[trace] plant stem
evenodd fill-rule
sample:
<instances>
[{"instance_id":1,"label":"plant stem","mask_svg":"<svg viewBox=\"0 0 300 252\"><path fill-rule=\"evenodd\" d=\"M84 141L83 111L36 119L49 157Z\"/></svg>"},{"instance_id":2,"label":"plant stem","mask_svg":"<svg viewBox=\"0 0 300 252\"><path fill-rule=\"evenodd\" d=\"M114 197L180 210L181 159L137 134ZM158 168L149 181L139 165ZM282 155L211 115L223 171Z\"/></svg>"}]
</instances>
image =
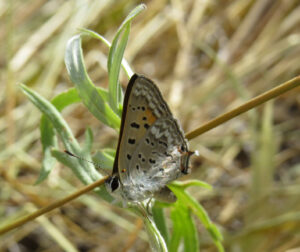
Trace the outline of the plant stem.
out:
<instances>
[{"instance_id":1,"label":"plant stem","mask_svg":"<svg viewBox=\"0 0 300 252\"><path fill-rule=\"evenodd\" d=\"M193 139L202 134L214 128L247 111L260 105L261 104L266 102L292 89L298 87L300 84L300 75L270 90L252 99L238 107L228 112L223 114L192 131L187 133L185 137L189 140Z\"/></svg>"},{"instance_id":2,"label":"plant stem","mask_svg":"<svg viewBox=\"0 0 300 252\"><path fill-rule=\"evenodd\" d=\"M23 217L13 223L8 225L1 228L0 229L0 235L12 230L15 228L25 224L26 223L46 213L55 209L56 208L60 207L70 201L82 195L83 194L88 192L97 187L98 187L103 184L107 180L108 176L105 177L91 184L86 186L72 194L60 200L56 201L49 205L40 209L33 213Z\"/></svg>"}]
</instances>

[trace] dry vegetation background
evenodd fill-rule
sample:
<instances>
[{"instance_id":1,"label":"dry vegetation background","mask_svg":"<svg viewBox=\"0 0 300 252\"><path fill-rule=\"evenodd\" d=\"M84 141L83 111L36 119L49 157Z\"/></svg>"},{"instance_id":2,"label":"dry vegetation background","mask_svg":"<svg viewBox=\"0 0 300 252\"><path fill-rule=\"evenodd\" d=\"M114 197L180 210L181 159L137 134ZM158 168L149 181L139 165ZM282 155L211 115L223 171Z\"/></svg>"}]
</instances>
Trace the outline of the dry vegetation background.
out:
<instances>
[{"instance_id":1,"label":"dry vegetation background","mask_svg":"<svg viewBox=\"0 0 300 252\"><path fill-rule=\"evenodd\" d=\"M148 8L133 21L131 35L125 55L134 70L155 80L162 91L173 112L180 120L186 132L257 95L300 74L300 5L298 0L247 0L243 1L209 0L154 0L145 2ZM23 96L16 83L21 81L48 99L72 86L68 78L63 59L67 40L76 33L78 27L93 29L110 40L123 19L141 1L77 0L52 0L12 1L1 0L0 5L1 92L0 97L0 217L1 224L46 205L73 192L83 186L68 168L58 165L43 184L33 186L40 172L42 156L39 131L40 112ZM191 149L198 149L200 156L192 159L192 175L185 177L201 179L213 185L215 190L209 191L191 187L190 192L201 202L214 222L218 224L224 235L226 251L271 251L275 252L300 251L300 97L298 88L191 141ZM0 251L149 251L147 239L140 220L128 212L103 202L97 195L90 193L67 205L0 238ZM87 125L93 129L95 141L94 150L104 147L116 147L117 134L97 121L81 104L64 110L63 114L80 142ZM83 44L87 69L94 83L106 87L108 83L106 65L107 48L98 41L86 38ZM197 222L202 251L216 251L203 227ZM121 79L122 85L126 86L127 79L122 74Z\"/></svg>"}]
</instances>

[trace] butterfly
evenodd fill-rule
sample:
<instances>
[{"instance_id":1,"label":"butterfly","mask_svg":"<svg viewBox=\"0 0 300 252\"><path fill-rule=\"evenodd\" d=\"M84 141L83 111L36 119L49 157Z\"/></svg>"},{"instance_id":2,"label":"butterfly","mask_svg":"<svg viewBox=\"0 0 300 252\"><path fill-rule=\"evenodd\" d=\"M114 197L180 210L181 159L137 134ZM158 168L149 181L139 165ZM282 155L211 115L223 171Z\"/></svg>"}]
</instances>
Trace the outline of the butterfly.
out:
<instances>
[{"instance_id":1,"label":"butterfly","mask_svg":"<svg viewBox=\"0 0 300 252\"><path fill-rule=\"evenodd\" d=\"M112 174L105 182L106 189L116 198L126 202L140 202L153 197L161 201L170 202L176 201L176 197L166 185L189 172L189 161L190 157L194 152L188 151L188 143L179 124L172 114L167 104L164 100L157 86L149 79L141 75L134 74L131 78L127 87L124 99L120 132L116 154L114 162Z\"/></svg>"}]
</instances>

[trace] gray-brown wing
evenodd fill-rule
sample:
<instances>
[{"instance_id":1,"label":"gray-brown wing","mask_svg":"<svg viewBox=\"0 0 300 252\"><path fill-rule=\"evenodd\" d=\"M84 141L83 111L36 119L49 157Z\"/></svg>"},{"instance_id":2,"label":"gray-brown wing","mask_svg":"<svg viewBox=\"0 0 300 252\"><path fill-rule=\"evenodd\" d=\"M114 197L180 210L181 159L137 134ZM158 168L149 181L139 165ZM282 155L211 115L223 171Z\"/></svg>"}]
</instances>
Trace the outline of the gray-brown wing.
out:
<instances>
[{"instance_id":1,"label":"gray-brown wing","mask_svg":"<svg viewBox=\"0 0 300 252\"><path fill-rule=\"evenodd\" d=\"M136 151L137 147L141 140L145 135L148 129L160 118L172 116L169 108L155 84L150 80L144 77L135 74L131 79L129 83L126 91L124 100L120 134L115 163L114 162L113 174L118 173L121 180L121 182L127 179L130 172L129 164L133 157L133 153Z\"/></svg>"},{"instance_id":2,"label":"gray-brown wing","mask_svg":"<svg viewBox=\"0 0 300 252\"><path fill-rule=\"evenodd\" d=\"M181 129L176 120L172 117L170 117L157 119L146 133L140 140L136 149L133 154L129 165L131 182L134 184L143 185L145 189L154 193L158 191L167 184L176 179L183 174L181 162L182 153L188 152L188 144Z\"/></svg>"}]
</instances>

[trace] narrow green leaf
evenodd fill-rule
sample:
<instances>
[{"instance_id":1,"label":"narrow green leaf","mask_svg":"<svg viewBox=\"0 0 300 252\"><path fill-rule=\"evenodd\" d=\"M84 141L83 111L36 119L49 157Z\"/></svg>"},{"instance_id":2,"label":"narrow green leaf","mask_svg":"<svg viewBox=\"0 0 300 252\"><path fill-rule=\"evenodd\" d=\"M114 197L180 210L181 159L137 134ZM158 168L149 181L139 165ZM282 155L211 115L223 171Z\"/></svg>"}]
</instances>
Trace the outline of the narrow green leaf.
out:
<instances>
[{"instance_id":1,"label":"narrow green leaf","mask_svg":"<svg viewBox=\"0 0 300 252\"><path fill-rule=\"evenodd\" d=\"M83 152L87 154L89 154L90 153L92 149L93 139L93 134L90 128L88 128L85 132L85 140L83 148Z\"/></svg>"},{"instance_id":2,"label":"narrow green leaf","mask_svg":"<svg viewBox=\"0 0 300 252\"><path fill-rule=\"evenodd\" d=\"M112 169L114 161L115 154L115 150L108 149L104 149L100 151L97 151L95 155L92 158L94 163L99 164L102 169Z\"/></svg>"},{"instance_id":3,"label":"narrow green leaf","mask_svg":"<svg viewBox=\"0 0 300 252\"><path fill-rule=\"evenodd\" d=\"M212 189L212 186L209 184L205 182L198 180L189 180L185 181L175 181L171 183L177 186L184 188L182 189L185 190L187 188L191 186L197 186L207 189Z\"/></svg>"},{"instance_id":4,"label":"narrow green leaf","mask_svg":"<svg viewBox=\"0 0 300 252\"><path fill-rule=\"evenodd\" d=\"M80 30L82 35L87 35L97 39L101 41L107 46L110 48L111 47L111 43L105 38L101 35L97 33L94 31L88 29L82 28ZM129 80L131 78L134 73L129 64L126 60L123 57L121 65Z\"/></svg>"},{"instance_id":5,"label":"narrow green leaf","mask_svg":"<svg viewBox=\"0 0 300 252\"><path fill-rule=\"evenodd\" d=\"M194 198L190 196L190 194L185 191L184 191L182 187L174 184L170 184L169 187L174 193L177 197L180 202L191 209L193 213L197 216L208 231L210 234L215 244L218 248L222 247L221 242L223 238L221 234L216 227L210 220L208 215L205 210Z\"/></svg>"},{"instance_id":6,"label":"narrow green leaf","mask_svg":"<svg viewBox=\"0 0 300 252\"><path fill-rule=\"evenodd\" d=\"M116 48L118 40L120 34L124 28L125 24L126 25L142 11L147 8L145 4L140 4L134 9L133 9L125 19L119 28L116 34L112 43L108 59L108 71L110 71L113 60L114 55Z\"/></svg>"},{"instance_id":7,"label":"narrow green leaf","mask_svg":"<svg viewBox=\"0 0 300 252\"><path fill-rule=\"evenodd\" d=\"M191 213L188 208L183 208L181 209L185 211L182 211L181 217L182 215L182 220L184 223L185 224L184 227L183 235L184 239L184 251L189 252L197 252L199 249L199 243L197 235L197 231L195 225L195 224L192 218Z\"/></svg>"},{"instance_id":8,"label":"narrow green leaf","mask_svg":"<svg viewBox=\"0 0 300 252\"><path fill-rule=\"evenodd\" d=\"M183 232L182 234L183 228L182 226L183 224L180 213L176 207L173 207L171 211L171 218L173 226L171 239L168 245L168 248L170 252L174 252L178 251L179 246L181 241L183 237Z\"/></svg>"},{"instance_id":9,"label":"narrow green leaf","mask_svg":"<svg viewBox=\"0 0 300 252\"><path fill-rule=\"evenodd\" d=\"M105 97L100 94L99 93L88 76L84 65L81 44L81 39L79 35L76 35L69 40L67 46L65 56L65 63L70 77L75 86L78 91L80 97L85 105L94 116L105 124L115 129L119 129L120 123L120 119L117 114L115 114L108 104Z\"/></svg>"},{"instance_id":10,"label":"narrow green leaf","mask_svg":"<svg viewBox=\"0 0 300 252\"><path fill-rule=\"evenodd\" d=\"M152 251L163 252L168 252L168 250L165 242L159 231L156 226L154 222L147 216L142 215L143 217L144 222L146 230L148 234L150 247L151 247Z\"/></svg>"},{"instance_id":11,"label":"narrow green leaf","mask_svg":"<svg viewBox=\"0 0 300 252\"><path fill-rule=\"evenodd\" d=\"M70 128L69 127L65 121L61 116L58 110L48 101L40 95L34 91L22 84L19 85L24 93L39 110L46 115L53 125L57 131L57 132L60 136L66 147L71 147L79 148L79 145L73 135Z\"/></svg>"},{"instance_id":12,"label":"narrow green leaf","mask_svg":"<svg viewBox=\"0 0 300 252\"><path fill-rule=\"evenodd\" d=\"M123 57L124 51L127 44L128 39L130 30L130 23L132 19L136 16L143 10L147 7L143 4L141 4L132 11L130 13L123 22L119 28L115 36L111 45L109 53L107 67L108 65L109 81L109 103L114 112L120 114L120 105L122 102L123 97L121 88L119 82L119 76L120 68Z\"/></svg>"},{"instance_id":13,"label":"narrow green leaf","mask_svg":"<svg viewBox=\"0 0 300 252\"><path fill-rule=\"evenodd\" d=\"M40 125L41 138L41 142L43 147L43 154L44 154L43 158L41 171L39 177L35 183L35 184L39 184L45 179L46 179L56 163L56 159L52 157L51 152L51 148L57 148L57 142L56 133L52 125L51 121L47 119L46 115L42 115ZM72 104L80 102L81 100L76 89L75 88L71 88L64 92L59 94L53 98L51 102L55 107L58 111L62 111L66 107ZM97 87L97 92L101 95L108 101L108 91L102 88Z\"/></svg>"},{"instance_id":14,"label":"narrow green leaf","mask_svg":"<svg viewBox=\"0 0 300 252\"><path fill-rule=\"evenodd\" d=\"M45 179L46 179L56 163L56 159L52 157L51 152L51 148L57 148L57 140L55 131L49 119L44 115L42 115L40 124L41 140L43 151L44 156L43 157L42 166L40 174L35 184L39 184ZM56 108L60 111L65 107L69 105L81 101L75 88L72 88L67 91L60 94L53 98L51 102Z\"/></svg>"},{"instance_id":15,"label":"narrow green leaf","mask_svg":"<svg viewBox=\"0 0 300 252\"><path fill-rule=\"evenodd\" d=\"M167 244L169 243L169 235L165 220L166 220L164 212L162 207L160 207L159 202L158 204L156 200L155 203L155 204L152 209L152 213L154 221L156 225L164 239Z\"/></svg>"},{"instance_id":16,"label":"narrow green leaf","mask_svg":"<svg viewBox=\"0 0 300 252\"><path fill-rule=\"evenodd\" d=\"M198 246L197 231L194 222L190 213L190 209L178 198L177 202L173 206L171 212L171 216L173 224L173 232L170 245L169 247L170 251L177 251L181 241L183 238L184 244L184 251L191 252L197 252L199 245Z\"/></svg>"},{"instance_id":17,"label":"narrow green leaf","mask_svg":"<svg viewBox=\"0 0 300 252\"><path fill-rule=\"evenodd\" d=\"M121 64L123 57L124 52L126 47L130 31L130 23L129 23L124 27L122 35L119 32L115 38L112 44L109 55L109 59L110 57L112 62L111 64L109 69L108 67L109 79L109 98L110 105L116 113L119 113L119 105L122 101L121 92L120 93L121 88L119 82L119 76ZM121 38L119 43L117 43L119 39L120 35L121 35Z\"/></svg>"},{"instance_id":18,"label":"narrow green leaf","mask_svg":"<svg viewBox=\"0 0 300 252\"><path fill-rule=\"evenodd\" d=\"M34 91L25 86L21 84L20 86L22 90L25 94L31 101L51 122L57 133L60 137L66 149L79 156L83 156L84 153L81 149L78 143L72 133L69 127L57 109L51 103ZM81 159L72 158L72 162L76 163L77 165L69 166L78 177L83 183L88 184L93 182L103 177L95 170L94 166L87 162L83 162ZM89 160L92 158L88 155L83 157ZM71 157L64 153L70 160Z\"/></svg>"}]
</instances>

